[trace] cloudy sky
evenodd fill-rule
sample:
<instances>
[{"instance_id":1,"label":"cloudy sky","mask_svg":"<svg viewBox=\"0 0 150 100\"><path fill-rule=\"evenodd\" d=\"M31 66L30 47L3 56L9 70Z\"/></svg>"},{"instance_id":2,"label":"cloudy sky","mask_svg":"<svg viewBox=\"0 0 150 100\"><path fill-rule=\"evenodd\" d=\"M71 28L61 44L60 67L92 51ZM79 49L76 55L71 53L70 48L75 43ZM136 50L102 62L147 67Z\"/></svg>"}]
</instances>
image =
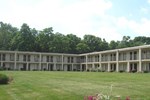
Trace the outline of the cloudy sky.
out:
<instances>
[{"instance_id":1,"label":"cloudy sky","mask_svg":"<svg viewBox=\"0 0 150 100\"><path fill-rule=\"evenodd\" d=\"M115 40L121 40L123 36L131 36L132 39L136 36L149 36L150 34L150 0L0 0L0 21L7 23L9 23L13 26L20 28L20 27L23 23L27 23L30 27L31 28L36 28L37 30L41 30L45 28L52 27L53 27L54 31L55 32L59 32L63 34L67 34L72 33L82 38L85 34L90 34L104 38L108 41Z\"/></svg>"}]
</instances>

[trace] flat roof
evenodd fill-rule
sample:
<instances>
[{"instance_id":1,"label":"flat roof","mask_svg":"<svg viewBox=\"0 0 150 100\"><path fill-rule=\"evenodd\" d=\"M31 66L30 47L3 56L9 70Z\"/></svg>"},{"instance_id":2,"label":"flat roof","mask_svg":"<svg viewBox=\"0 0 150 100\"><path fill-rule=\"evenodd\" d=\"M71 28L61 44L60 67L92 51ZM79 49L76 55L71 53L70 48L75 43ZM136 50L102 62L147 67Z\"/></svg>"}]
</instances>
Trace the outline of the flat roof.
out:
<instances>
[{"instance_id":1,"label":"flat roof","mask_svg":"<svg viewBox=\"0 0 150 100\"><path fill-rule=\"evenodd\" d=\"M1 53L7 53L5 52L9 53L13 53L28 54L33 54L37 55L35 54L49 55L56 55L63 56L61 55L66 56L80 56L91 55L95 55L105 53L111 53L119 51L124 51L137 50L141 48L141 49L150 48L150 45L144 45L140 46L131 47L116 49L112 50L108 50L95 52L86 53L80 54L75 54L61 53L55 53L41 52L36 52L22 51L10 51L0 50Z\"/></svg>"}]
</instances>

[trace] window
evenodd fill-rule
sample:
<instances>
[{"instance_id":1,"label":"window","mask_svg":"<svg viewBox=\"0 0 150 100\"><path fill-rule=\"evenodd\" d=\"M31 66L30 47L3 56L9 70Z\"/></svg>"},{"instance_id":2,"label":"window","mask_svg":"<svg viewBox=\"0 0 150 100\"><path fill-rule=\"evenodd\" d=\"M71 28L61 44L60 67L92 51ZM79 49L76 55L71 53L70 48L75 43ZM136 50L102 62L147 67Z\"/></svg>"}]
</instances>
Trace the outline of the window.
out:
<instances>
[{"instance_id":1,"label":"window","mask_svg":"<svg viewBox=\"0 0 150 100\"><path fill-rule=\"evenodd\" d=\"M147 59L150 59L150 51L147 51Z\"/></svg>"},{"instance_id":2,"label":"window","mask_svg":"<svg viewBox=\"0 0 150 100\"><path fill-rule=\"evenodd\" d=\"M47 56L47 62L49 62L49 56Z\"/></svg>"},{"instance_id":3,"label":"window","mask_svg":"<svg viewBox=\"0 0 150 100\"><path fill-rule=\"evenodd\" d=\"M95 56L95 62L98 62L99 60L99 56Z\"/></svg>"},{"instance_id":4,"label":"window","mask_svg":"<svg viewBox=\"0 0 150 100\"><path fill-rule=\"evenodd\" d=\"M130 52L130 60L132 60L132 52Z\"/></svg>"},{"instance_id":5,"label":"window","mask_svg":"<svg viewBox=\"0 0 150 100\"><path fill-rule=\"evenodd\" d=\"M26 55L23 55L23 61L26 61Z\"/></svg>"},{"instance_id":6,"label":"window","mask_svg":"<svg viewBox=\"0 0 150 100\"><path fill-rule=\"evenodd\" d=\"M14 61L14 55L12 54L10 54L10 61Z\"/></svg>"},{"instance_id":7,"label":"window","mask_svg":"<svg viewBox=\"0 0 150 100\"><path fill-rule=\"evenodd\" d=\"M30 55L28 55L28 61L30 61Z\"/></svg>"},{"instance_id":8,"label":"window","mask_svg":"<svg viewBox=\"0 0 150 100\"><path fill-rule=\"evenodd\" d=\"M68 61L66 62L70 63L70 57L68 57Z\"/></svg>"},{"instance_id":9,"label":"window","mask_svg":"<svg viewBox=\"0 0 150 100\"><path fill-rule=\"evenodd\" d=\"M53 56L51 56L50 59L51 62L53 62Z\"/></svg>"},{"instance_id":10,"label":"window","mask_svg":"<svg viewBox=\"0 0 150 100\"><path fill-rule=\"evenodd\" d=\"M39 56L37 55L35 56L34 57L34 61L37 62L38 62Z\"/></svg>"},{"instance_id":11,"label":"window","mask_svg":"<svg viewBox=\"0 0 150 100\"><path fill-rule=\"evenodd\" d=\"M111 53L110 57L111 55L110 60L111 61L113 61L113 57Z\"/></svg>"},{"instance_id":12,"label":"window","mask_svg":"<svg viewBox=\"0 0 150 100\"><path fill-rule=\"evenodd\" d=\"M135 50L134 55L134 60L137 60L137 52Z\"/></svg>"},{"instance_id":13,"label":"window","mask_svg":"<svg viewBox=\"0 0 150 100\"><path fill-rule=\"evenodd\" d=\"M104 56L102 54L101 59L103 62L104 60Z\"/></svg>"},{"instance_id":14,"label":"window","mask_svg":"<svg viewBox=\"0 0 150 100\"><path fill-rule=\"evenodd\" d=\"M74 61L74 58L72 56L71 58L71 63L75 62Z\"/></svg>"},{"instance_id":15,"label":"window","mask_svg":"<svg viewBox=\"0 0 150 100\"><path fill-rule=\"evenodd\" d=\"M126 60L126 53L123 53L123 60Z\"/></svg>"},{"instance_id":16,"label":"window","mask_svg":"<svg viewBox=\"0 0 150 100\"><path fill-rule=\"evenodd\" d=\"M5 54L2 54L2 60L5 61Z\"/></svg>"},{"instance_id":17,"label":"window","mask_svg":"<svg viewBox=\"0 0 150 100\"><path fill-rule=\"evenodd\" d=\"M121 60L121 53L119 53L119 60Z\"/></svg>"},{"instance_id":18,"label":"window","mask_svg":"<svg viewBox=\"0 0 150 100\"><path fill-rule=\"evenodd\" d=\"M56 60L58 61L56 62L61 62L61 56L58 56Z\"/></svg>"},{"instance_id":19,"label":"window","mask_svg":"<svg viewBox=\"0 0 150 100\"><path fill-rule=\"evenodd\" d=\"M17 61L19 61L19 55L17 55Z\"/></svg>"}]
</instances>

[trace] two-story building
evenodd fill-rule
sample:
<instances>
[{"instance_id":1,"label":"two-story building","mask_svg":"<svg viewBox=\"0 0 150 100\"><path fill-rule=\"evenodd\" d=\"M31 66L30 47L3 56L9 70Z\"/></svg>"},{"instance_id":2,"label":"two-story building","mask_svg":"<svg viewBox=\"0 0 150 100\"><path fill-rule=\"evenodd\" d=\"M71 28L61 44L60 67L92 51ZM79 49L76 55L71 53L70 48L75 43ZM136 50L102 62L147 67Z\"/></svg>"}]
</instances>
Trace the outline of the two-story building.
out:
<instances>
[{"instance_id":1,"label":"two-story building","mask_svg":"<svg viewBox=\"0 0 150 100\"><path fill-rule=\"evenodd\" d=\"M122 71L127 72L137 72L150 71L150 45L146 45L142 46L132 47L119 49L102 51L98 52L94 52L81 54L74 54L54 53L49 53L33 52L13 51L0 51L0 66L7 70L39 70L58 71L93 71L93 70L97 71L118 72Z\"/></svg>"}]
</instances>

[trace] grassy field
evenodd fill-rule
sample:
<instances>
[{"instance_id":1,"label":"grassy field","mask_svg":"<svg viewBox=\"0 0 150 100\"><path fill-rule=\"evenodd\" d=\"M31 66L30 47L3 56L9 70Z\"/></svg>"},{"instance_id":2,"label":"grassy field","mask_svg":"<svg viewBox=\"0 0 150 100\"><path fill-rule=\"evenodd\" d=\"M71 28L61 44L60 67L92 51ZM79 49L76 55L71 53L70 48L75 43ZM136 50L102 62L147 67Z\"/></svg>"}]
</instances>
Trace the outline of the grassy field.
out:
<instances>
[{"instance_id":1,"label":"grassy field","mask_svg":"<svg viewBox=\"0 0 150 100\"><path fill-rule=\"evenodd\" d=\"M126 95L127 96L131 97L131 100L150 100L150 74L134 73L118 73L88 72L63 72L33 71L0 71L0 73L4 73L10 76L13 76L14 79L13 82L7 85L0 85L0 100L83 100L84 96L88 95L92 95L98 93L102 93L106 94L110 92L110 86L113 85L112 95L115 96L115 95L119 95L123 98L125 98L121 100L125 100Z\"/></svg>"}]
</instances>

